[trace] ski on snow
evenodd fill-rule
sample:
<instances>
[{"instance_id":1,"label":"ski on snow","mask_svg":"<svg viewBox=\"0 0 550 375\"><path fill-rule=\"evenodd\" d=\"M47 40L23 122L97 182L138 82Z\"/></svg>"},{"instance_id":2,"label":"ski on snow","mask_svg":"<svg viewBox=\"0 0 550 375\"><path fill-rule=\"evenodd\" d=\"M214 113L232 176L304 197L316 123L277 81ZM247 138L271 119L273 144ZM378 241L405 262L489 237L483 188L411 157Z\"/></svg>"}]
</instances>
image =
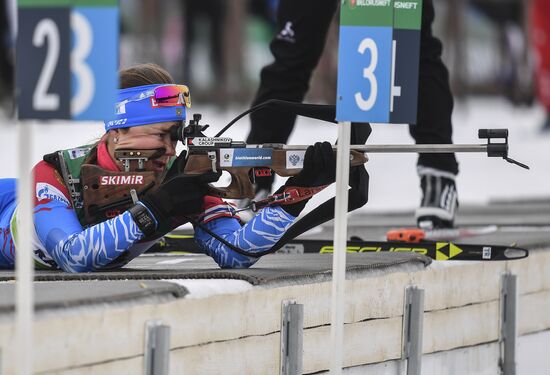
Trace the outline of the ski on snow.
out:
<instances>
[{"instance_id":1,"label":"ski on snow","mask_svg":"<svg viewBox=\"0 0 550 375\"><path fill-rule=\"evenodd\" d=\"M449 241L422 241L413 243L400 241L367 241L355 239L347 242L346 252L351 253L402 252L412 252L424 255L438 261L462 261L466 260L473 261L488 261L511 260L526 258L530 252L526 249L514 246L483 244L462 244ZM171 234L164 236L150 251L166 252L203 253L201 249L195 242L192 235L182 235ZM312 253L333 253L333 240L293 239L278 250L277 253L297 254Z\"/></svg>"}]
</instances>

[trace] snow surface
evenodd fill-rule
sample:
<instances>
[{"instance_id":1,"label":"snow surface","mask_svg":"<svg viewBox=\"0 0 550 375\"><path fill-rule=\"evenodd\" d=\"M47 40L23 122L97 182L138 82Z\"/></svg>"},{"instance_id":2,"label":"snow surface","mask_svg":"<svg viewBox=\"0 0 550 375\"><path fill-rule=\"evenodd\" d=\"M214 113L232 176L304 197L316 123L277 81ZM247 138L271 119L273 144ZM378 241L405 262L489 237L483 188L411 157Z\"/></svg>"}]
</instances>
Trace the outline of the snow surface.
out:
<instances>
[{"instance_id":1,"label":"snow surface","mask_svg":"<svg viewBox=\"0 0 550 375\"><path fill-rule=\"evenodd\" d=\"M461 204L481 204L496 199L514 200L550 198L550 132L542 133L539 129L545 115L542 107L513 107L504 98L473 97L456 103L453 116L454 128L454 142L458 144L485 143L477 139L477 128L509 128L510 157L529 165L532 169L528 171L497 158L489 158L483 154L473 153L458 153L460 168L457 184ZM371 177L369 202L361 211L389 211L415 208L420 200L419 180L416 174L416 154L380 154L369 154L369 160L367 167ZM33 125L33 138L28 147L33 161L38 162L44 154L59 149L72 147L91 142L99 138L103 131L102 123L52 121L39 125ZM13 120L0 119L0 155L5 162L0 171L0 178L18 176L17 127ZM288 144L310 144L316 141L327 140L334 142L337 136L337 125L304 118L299 118ZM374 124L369 144L413 144L405 125ZM191 113L202 113L204 123L211 124L206 134L212 136L231 119L245 109L233 107L224 111L212 106L194 105ZM249 120L245 118L232 127L225 135L237 140L245 140L249 127ZM315 199L325 199L334 191L328 189Z\"/></svg>"},{"instance_id":2,"label":"snow surface","mask_svg":"<svg viewBox=\"0 0 550 375\"><path fill-rule=\"evenodd\" d=\"M170 279L166 280L161 280L168 282L177 284L186 288L190 292L184 297L187 299L200 299L222 294L236 294L243 293L254 288L251 284L243 280L223 279Z\"/></svg>"}]
</instances>

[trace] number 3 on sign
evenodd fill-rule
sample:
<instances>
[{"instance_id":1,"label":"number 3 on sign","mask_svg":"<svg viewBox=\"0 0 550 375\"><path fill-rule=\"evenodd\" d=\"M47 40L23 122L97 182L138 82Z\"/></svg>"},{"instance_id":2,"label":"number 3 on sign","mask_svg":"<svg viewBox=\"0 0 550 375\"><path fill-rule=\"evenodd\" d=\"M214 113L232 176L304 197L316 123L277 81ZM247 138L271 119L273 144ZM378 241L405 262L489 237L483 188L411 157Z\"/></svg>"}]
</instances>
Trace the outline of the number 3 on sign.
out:
<instances>
[{"instance_id":1,"label":"number 3 on sign","mask_svg":"<svg viewBox=\"0 0 550 375\"><path fill-rule=\"evenodd\" d=\"M71 28L75 35L76 42L74 48L71 53L71 68L72 72L76 77L78 81L78 91L74 93L71 102L71 113L73 117L80 115L90 104L93 98L95 89L95 84L94 75L92 69L86 64L86 60L92 50L93 40L93 35L92 28L88 20L81 13L73 11L71 14Z\"/></svg>"},{"instance_id":2,"label":"number 3 on sign","mask_svg":"<svg viewBox=\"0 0 550 375\"><path fill-rule=\"evenodd\" d=\"M378 61L378 49L376 44L372 38L364 38L357 49L360 54L364 54L367 49L370 51L371 57L370 63L367 68L363 68L363 77L369 81L371 89L370 92L369 97L365 100L360 92L355 92L355 100L359 108L364 111L370 111L376 102L378 91L378 86L376 78L374 74Z\"/></svg>"}]
</instances>

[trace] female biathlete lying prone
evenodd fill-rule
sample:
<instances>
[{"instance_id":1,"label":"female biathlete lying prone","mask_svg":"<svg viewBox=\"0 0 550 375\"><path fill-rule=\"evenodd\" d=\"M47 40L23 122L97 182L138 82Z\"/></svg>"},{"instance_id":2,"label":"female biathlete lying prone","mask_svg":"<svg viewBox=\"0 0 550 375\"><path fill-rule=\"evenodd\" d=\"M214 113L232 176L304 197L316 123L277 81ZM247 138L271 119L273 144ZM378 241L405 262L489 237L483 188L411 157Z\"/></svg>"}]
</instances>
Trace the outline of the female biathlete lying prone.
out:
<instances>
[{"instance_id":1,"label":"female biathlete lying prone","mask_svg":"<svg viewBox=\"0 0 550 375\"><path fill-rule=\"evenodd\" d=\"M34 221L35 237L33 247L36 267L43 269L62 269L68 272L86 272L121 267L150 248L161 236L190 220L201 225L195 227L195 240L222 268L242 268L251 266L259 258L243 255L230 246L252 253L264 252L279 240L304 207L307 200L263 207L245 226L241 224L230 205L219 198L207 195L207 183L217 180L220 175L213 172L202 176L187 176L180 173L185 162L185 153L176 158L175 144L170 129L185 120L186 106L190 104L187 87L176 85L166 71L154 64L142 64L120 72L120 87L115 118L105 121L105 133L96 144L59 151L47 155L34 168ZM0 179L0 268L13 268L16 260L17 241L14 235L17 226L16 179ZM312 187L326 185L334 181L334 160L330 144L324 142L308 147L302 171L296 176L291 177L283 187ZM138 174L128 155L137 155L131 150L151 151L150 158L140 161ZM128 195L128 185L138 186L132 193Z\"/></svg>"}]
</instances>

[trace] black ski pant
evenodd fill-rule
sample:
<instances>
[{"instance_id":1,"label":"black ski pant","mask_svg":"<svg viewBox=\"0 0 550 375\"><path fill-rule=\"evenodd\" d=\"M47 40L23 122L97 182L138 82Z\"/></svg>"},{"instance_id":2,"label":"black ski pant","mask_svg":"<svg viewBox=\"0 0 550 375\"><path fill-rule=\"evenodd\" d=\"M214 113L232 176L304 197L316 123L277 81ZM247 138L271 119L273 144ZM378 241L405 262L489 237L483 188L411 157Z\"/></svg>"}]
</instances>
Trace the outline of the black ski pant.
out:
<instances>
[{"instance_id":1,"label":"black ski pant","mask_svg":"<svg viewBox=\"0 0 550 375\"><path fill-rule=\"evenodd\" d=\"M7 1L0 1L0 98L1 100L3 95L12 96L14 80L14 69L12 61L9 58L9 54L11 41L10 30L10 26L7 9Z\"/></svg>"},{"instance_id":2,"label":"black ski pant","mask_svg":"<svg viewBox=\"0 0 550 375\"><path fill-rule=\"evenodd\" d=\"M277 26L280 31L270 43L270 49L274 57L274 62L262 68L260 86L252 105L256 105L270 99L279 99L297 102L302 102L308 90L310 78L322 54L329 26L338 6L339 0L280 0L277 16ZM433 35L431 27L434 17L433 0L425 0L423 5L420 52L418 110L417 123L410 125L410 133L417 144L452 144L452 130L451 117L453 106L453 98L450 90L448 72L441 59L442 43ZM288 113L266 109L251 113L251 130L246 143L286 143L294 126L296 116ZM454 154L419 154L418 164L458 174L458 165ZM270 189L273 180L266 179L258 180L258 187Z\"/></svg>"}]
</instances>

